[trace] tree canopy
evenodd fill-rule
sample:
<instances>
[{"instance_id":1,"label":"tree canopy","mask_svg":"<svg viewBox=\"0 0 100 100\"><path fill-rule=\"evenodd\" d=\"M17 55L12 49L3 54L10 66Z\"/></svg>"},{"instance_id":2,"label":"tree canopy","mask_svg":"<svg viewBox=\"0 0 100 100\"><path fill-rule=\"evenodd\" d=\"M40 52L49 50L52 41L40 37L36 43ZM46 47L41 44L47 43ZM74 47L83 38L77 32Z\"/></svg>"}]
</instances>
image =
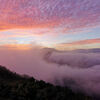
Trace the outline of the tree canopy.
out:
<instances>
[{"instance_id":1,"label":"tree canopy","mask_svg":"<svg viewBox=\"0 0 100 100\"><path fill-rule=\"evenodd\" d=\"M82 93L75 93L70 89L67 87L65 87L55 86L49 83L45 83L45 82L41 80L39 81L35 79L32 77L24 77L10 71L4 67L0 66L0 100L94 100L93 98L86 95Z\"/></svg>"}]
</instances>

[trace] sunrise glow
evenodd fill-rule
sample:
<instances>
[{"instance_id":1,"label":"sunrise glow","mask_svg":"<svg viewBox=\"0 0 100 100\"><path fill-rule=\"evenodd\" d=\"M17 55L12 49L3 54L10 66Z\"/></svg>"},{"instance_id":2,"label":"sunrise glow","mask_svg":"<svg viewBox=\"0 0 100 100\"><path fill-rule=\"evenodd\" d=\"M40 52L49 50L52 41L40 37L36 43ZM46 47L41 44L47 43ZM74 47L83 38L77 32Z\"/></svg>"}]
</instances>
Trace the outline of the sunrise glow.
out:
<instances>
[{"instance_id":1,"label":"sunrise glow","mask_svg":"<svg viewBox=\"0 0 100 100\"><path fill-rule=\"evenodd\" d=\"M99 4L100 2L98 0L94 1L92 0L91 2L87 1L78 0L78 2L71 0L67 2L67 0L29 0L4 0L0 0L0 45L6 45L15 44L16 48L19 48L18 44L21 45L20 48L22 47L23 49L24 45L29 45L35 43L41 46L59 49L61 50L64 49L64 50L69 49L78 49L83 48L81 49L88 48L95 48L98 46L100 49L100 9ZM71 7L73 6L74 8Z\"/></svg>"}]
</instances>

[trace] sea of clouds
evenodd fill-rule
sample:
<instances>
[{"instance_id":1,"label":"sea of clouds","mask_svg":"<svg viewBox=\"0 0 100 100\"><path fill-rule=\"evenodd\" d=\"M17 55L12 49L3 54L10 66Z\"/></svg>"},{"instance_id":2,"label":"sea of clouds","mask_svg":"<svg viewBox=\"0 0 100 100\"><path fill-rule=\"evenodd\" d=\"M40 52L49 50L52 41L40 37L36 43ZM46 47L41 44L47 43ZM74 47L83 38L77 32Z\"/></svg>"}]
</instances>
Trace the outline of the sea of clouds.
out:
<instances>
[{"instance_id":1,"label":"sea of clouds","mask_svg":"<svg viewBox=\"0 0 100 100\"><path fill-rule=\"evenodd\" d=\"M71 88L72 90L77 91L81 91L86 93L90 95L100 95L100 52L94 52L90 50L91 51L86 52L86 50L80 51L69 51L64 52L58 51L51 49L46 49L36 46L29 50L21 50L5 48L0 48L0 65L6 66L8 68L12 71L16 72L20 74L26 74L34 77L39 80L43 80L47 82L49 82L56 85L67 86Z\"/></svg>"}]
</instances>

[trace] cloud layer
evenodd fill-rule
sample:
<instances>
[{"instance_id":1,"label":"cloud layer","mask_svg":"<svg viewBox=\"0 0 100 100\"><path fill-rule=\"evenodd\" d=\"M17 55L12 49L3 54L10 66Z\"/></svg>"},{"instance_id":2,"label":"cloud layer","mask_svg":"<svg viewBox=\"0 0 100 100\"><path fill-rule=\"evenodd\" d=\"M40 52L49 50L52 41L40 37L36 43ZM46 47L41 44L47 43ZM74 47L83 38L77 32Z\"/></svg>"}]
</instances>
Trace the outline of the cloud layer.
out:
<instances>
[{"instance_id":1,"label":"cloud layer","mask_svg":"<svg viewBox=\"0 0 100 100\"><path fill-rule=\"evenodd\" d=\"M92 47L96 48L100 48L100 38L95 38L97 39L90 39L84 40L76 41L69 43L60 43L55 45L55 48L58 49L66 50L67 49L77 49L81 48L79 49L86 48L94 48Z\"/></svg>"},{"instance_id":2,"label":"cloud layer","mask_svg":"<svg viewBox=\"0 0 100 100\"><path fill-rule=\"evenodd\" d=\"M77 28L81 28L98 25L100 21L100 1L98 0L77 0L77 2L73 0L29 0L9 0L0 0L0 30L15 28L22 28L43 27L49 27L60 26L64 27L63 31L67 31L75 29L76 30Z\"/></svg>"},{"instance_id":3,"label":"cloud layer","mask_svg":"<svg viewBox=\"0 0 100 100\"><path fill-rule=\"evenodd\" d=\"M0 64L6 66L11 70L21 74L27 74L36 78L37 79L52 83L58 85L64 86L68 86L74 90L75 91L81 91L86 93L90 95L96 95L94 96L100 95L100 52L97 52L95 50L90 51L86 52L84 52L84 50L80 52L79 51L61 52L56 51L52 49L44 49L38 46L35 46L31 49L25 50L15 49L7 48L9 47L4 48L0 48ZM99 49L97 50L99 51Z\"/></svg>"},{"instance_id":4,"label":"cloud layer","mask_svg":"<svg viewBox=\"0 0 100 100\"><path fill-rule=\"evenodd\" d=\"M68 49L78 49L82 47L85 48L91 47L92 48L100 47L99 43L100 35L99 37L100 29L100 2L99 0L76 0L78 1L72 0L0 0L0 45L7 44L30 44L35 41L37 43L47 47L53 47L53 45L58 44L60 44L56 46L61 49L62 48L67 49L68 45L70 47L72 47Z\"/></svg>"},{"instance_id":5,"label":"cloud layer","mask_svg":"<svg viewBox=\"0 0 100 100\"><path fill-rule=\"evenodd\" d=\"M79 67L77 68L88 68L92 67L96 65L100 65L100 54L96 53L95 54L93 53L85 53L71 52L65 52L61 53L57 52L53 52L52 55L46 57L46 60L49 62L58 64L60 66L67 65L71 67L75 68Z\"/></svg>"}]
</instances>

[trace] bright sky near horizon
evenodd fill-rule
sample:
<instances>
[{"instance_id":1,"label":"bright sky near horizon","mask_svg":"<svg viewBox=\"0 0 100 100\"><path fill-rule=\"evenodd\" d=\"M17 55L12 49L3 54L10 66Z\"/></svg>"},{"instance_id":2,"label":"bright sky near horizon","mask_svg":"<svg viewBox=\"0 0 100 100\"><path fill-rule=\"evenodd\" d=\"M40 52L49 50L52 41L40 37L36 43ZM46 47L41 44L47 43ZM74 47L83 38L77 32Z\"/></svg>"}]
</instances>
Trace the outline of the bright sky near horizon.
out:
<instances>
[{"instance_id":1,"label":"bright sky near horizon","mask_svg":"<svg viewBox=\"0 0 100 100\"><path fill-rule=\"evenodd\" d=\"M79 49L96 48L100 48L100 0L0 0L0 45L3 46L18 45L23 47L24 46L35 44L42 45L40 46L50 47L62 50L71 49Z\"/></svg>"}]
</instances>

